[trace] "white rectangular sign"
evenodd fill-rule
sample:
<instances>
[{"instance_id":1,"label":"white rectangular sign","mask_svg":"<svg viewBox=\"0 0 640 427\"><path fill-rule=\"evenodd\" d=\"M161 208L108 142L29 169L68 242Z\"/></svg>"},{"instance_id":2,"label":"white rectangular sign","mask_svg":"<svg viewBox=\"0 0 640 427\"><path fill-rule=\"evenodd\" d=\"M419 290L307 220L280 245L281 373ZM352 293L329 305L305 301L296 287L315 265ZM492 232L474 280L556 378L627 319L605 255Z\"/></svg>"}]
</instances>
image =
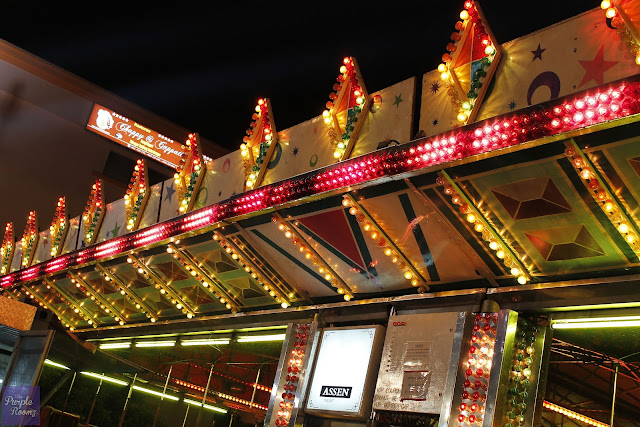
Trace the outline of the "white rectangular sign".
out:
<instances>
[{"instance_id":1,"label":"white rectangular sign","mask_svg":"<svg viewBox=\"0 0 640 427\"><path fill-rule=\"evenodd\" d=\"M382 327L372 327L353 329L336 329L324 331L310 388L306 408L308 412L339 412L345 414L360 415L363 403L363 397L367 390L367 384L375 379L376 370L373 378L367 378L370 373L370 364L378 366L379 360L372 360L372 351L380 341L380 337L376 340L376 334L383 335Z\"/></svg>"}]
</instances>

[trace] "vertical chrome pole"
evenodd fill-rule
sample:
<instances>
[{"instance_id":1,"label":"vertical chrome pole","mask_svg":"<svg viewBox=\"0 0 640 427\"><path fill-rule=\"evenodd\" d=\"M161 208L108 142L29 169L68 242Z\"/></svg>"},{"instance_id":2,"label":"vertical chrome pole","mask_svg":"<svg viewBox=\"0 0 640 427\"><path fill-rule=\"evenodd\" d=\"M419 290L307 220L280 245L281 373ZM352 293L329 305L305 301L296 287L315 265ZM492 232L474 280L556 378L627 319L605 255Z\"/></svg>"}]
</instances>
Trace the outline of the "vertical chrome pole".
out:
<instances>
[{"instance_id":1,"label":"vertical chrome pole","mask_svg":"<svg viewBox=\"0 0 640 427\"><path fill-rule=\"evenodd\" d=\"M66 408L70 394L76 378L77 372L78 371L74 371L71 383L67 393L64 401L62 410L61 415L58 419L56 426L60 426L61 420L62 422L62 417L65 413Z\"/></svg>"},{"instance_id":2,"label":"vertical chrome pole","mask_svg":"<svg viewBox=\"0 0 640 427\"><path fill-rule=\"evenodd\" d=\"M612 404L611 408L610 427L613 427L614 423L615 406L616 398L617 381L618 377L619 369L619 364L616 364L613 387Z\"/></svg>"},{"instance_id":3,"label":"vertical chrome pole","mask_svg":"<svg viewBox=\"0 0 640 427\"><path fill-rule=\"evenodd\" d=\"M85 427L89 427L90 423L91 416L95 406L96 401L102 385L103 381L104 373L102 373L102 377L101 377L95 394L90 409L85 425Z\"/></svg>"},{"instance_id":4,"label":"vertical chrome pole","mask_svg":"<svg viewBox=\"0 0 640 427\"><path fill-rule=\"evenodd\" d=\"M122 427L126 412L127 408L128 402L132 394L133 387L137 378L137 374L136 372L129 388L128 394L126 399L124 405L121 417L119 422L118 427Z\"/></svg>"},{"instance_id":5,"label":"vertical chrome pole","mask_svg":"<svg viewBox=\"0 0 640 427\"><path fill-rule=\"evenodd\" d=\"M209 388L213 370L214 368L214 364L212 363L208 378L207 384L204 393L201 405L199 408L198 415L196 423L196 427L199 427L203 408L203 406L205 403Z\"/></svg>"},{"instance_id":6,"label":"vertical chrome pole","mask_svg":"<svg viewBox=\"0 0 640 427\"><path fill-rule=\"evenodd\" d=\"M171 365L168 373L166 381L164 386L163 391L160 402L157 409L152 426L153 427L157 426L156 425L159 414L164 398L168 384L172 370L172 365Z\"/></svg>"},{"instance_id":7,"label":"vertical chrome pole","mask_svg":"<svg viewBox=\"0 0 640 427\"><path fill-rule=\"evenodd\" d=\"M182 427L185 427L189 411L190 407L189 404L187 404L187 408L183 421Z\"/></svg>"},{"instance_id":8,"label":"vertical chrome pole","mask_svg":"<svg viewBox=\"0 0 640 427\"><path fill-rule=\"evenodd\" d=\"M254 384L251 400L251 404L255 403L254 402L254 398L256 393L257 385L258 383L262 365L261 365L258 370ZM252 406L253 405L249 406L252 407Z\"/></svg>"}]
</instances>

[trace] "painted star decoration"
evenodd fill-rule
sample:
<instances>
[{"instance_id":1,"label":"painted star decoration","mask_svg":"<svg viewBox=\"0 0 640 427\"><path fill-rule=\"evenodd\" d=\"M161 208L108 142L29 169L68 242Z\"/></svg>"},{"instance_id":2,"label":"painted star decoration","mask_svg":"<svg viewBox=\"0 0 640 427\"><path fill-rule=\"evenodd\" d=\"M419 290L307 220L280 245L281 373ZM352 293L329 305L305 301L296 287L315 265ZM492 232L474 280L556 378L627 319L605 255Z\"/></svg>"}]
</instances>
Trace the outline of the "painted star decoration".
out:
<instances>
[{"instance_id":1,"label":"painted star decoration","mask_svg":"<svg viewBox=\"0 0 640 427\"><path fill-rule=\"evenodd\" d=\"M430 89L432 94L436 94L439 90L441 87L441 85L439 81L435 81L431 84L431 88Z\"/></svg>"},{"instance_id":2,"label":"painted star decoration","mask_svg":"<svg viewBox=\"0 0 640 427\"><path fill-rule=\"evenodd\" d=\"M513 100L509 103L508 107L510 111L511 111L515 110L517 106L517 102L514 100Z\"/></svg>"},{"instance_id":3,"label":"painted star decoration","mask_svg":"<svg viewBox=\"0 0 640 427\"><path fill-rule=\"evenodd\" d=\"M536 59L540 59L542 62L542 53L547 50L546 49L542 49L540 43L539 43L537 49L530 52L534 55L533 56L532 62L536 60Z\"/></svg>"},{"instance_id":4,"label":"painted star decoration","mask_svg":"<svg viewBox=\"0 0 640 427\"><path fill-rule=\"evenodd\" d=\"M580 65L585 69L585 74L579 86L580 87L593 80L599 85L604 84L604 72L616 65L620 61L606 61L604 58L604 43L600 48L594 59L590 61L588 60L579 60Z\"/></svg>"},{"instance_id":5,"label":"painted star decoration","mask_svg":"<svg viewBox=\"0 0 640 427\"><path fill-rule=\"evenodd\" d=\"M434 118L432 122L432 124L434 127L438 125L439 123L439 122L438 118Z\"/></svg>"},{"instance_id":6,"label":"painted star decoration","mask_svg":"<svg viewBox=\"0 0 640 427\"><path fill-rule=\"evenodd\" d=\"M397 108L399 108L400 103L404 101L402 98L402 93L398 94L400 95L395 95L395 100L393 104L391 105L396 105Z\"/></svg>"},{"instance_id":7,"label":"painted star decoration","mask_svg":"<svg viewBox=\"0 0 640 427\"><path fill-rule=\"evenodd\" d=\"M173 195L176 191L174 188L174 182L172 181L170 185L166 188L166 193L164 201L165 200L169 200L170 202L173 196Z\"/></svg>"},{"instance_id":8,"label":"painted star decoration","mask_svg":"<svg viewBox=\"0 0 640 427\"><path fill-rule=\"evenodd\" d=\"M116 221L114 228L111 231L110 229L111 237L117 237L121 226L120 227Z\"/></svg>"},{"instance_id":9,"label":"painted star decoration","mask_svg":"<svg viewBox=\"0 0 640 427\"><path fill-rule=\"evenodd\" d=\"M293 156L297 156L299 152L299 147L297 146L293 148L292 152Z\"/></svg>"}]
</instances>

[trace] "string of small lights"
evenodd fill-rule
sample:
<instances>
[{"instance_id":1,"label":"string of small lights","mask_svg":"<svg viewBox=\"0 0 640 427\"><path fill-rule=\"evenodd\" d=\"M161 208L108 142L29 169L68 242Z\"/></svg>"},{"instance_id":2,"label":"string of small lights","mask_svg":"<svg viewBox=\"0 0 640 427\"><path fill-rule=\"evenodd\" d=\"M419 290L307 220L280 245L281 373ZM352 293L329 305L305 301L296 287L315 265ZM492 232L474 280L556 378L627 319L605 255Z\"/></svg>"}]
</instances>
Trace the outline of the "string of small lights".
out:
<instances>
[{"instance_id":1,"label":"string of small lights","mask_svg":"<svg viewBox=\"0 0 640 427\"><path fill-rule=\"evenodd\" d=\"M149 191L147 175L146 164L143 159L138 159L134 168L134 171L124 197L126 217L126 228L130 231L138 228L141 220L145 205L148 199Z\"/></svg>"},{"instance_id":2,"label":"string of small lights","mask_svg":"<svg viewBox=\"0 0 640 427\"><path fill-rule=\"evenodd\" d=\"M66 211L66 201L65 197L60 197L57 203L55 214L51 224L49 228L50 234L49 238L51 243L51 248L50 253L53 258L59 255L62 248L61 246L64 241L66 235L69 227L68 218Z\"/></svg>"},{"instance_id":3,"label":"string of small lights","mask_svg":"<svg viewBox=\"0 0 640 427\"><path fill-rule=\"evenodd\" d=\"M105 209L105 201L102 180L98 179L92 186L90 196L82 216L85 236L85 244L88 246L94 243L97 237L97 233L104 217Z\"/></svg>"},{"instance_id":4,"label":"string of small lights","mask_svg":"<svg viewBox=\"0 0 640 427\"><path fill-rule=\"evenodd\" d=\"M21 254L21 266L24 267L30 266L35 252L35 248L38 238L38 234L37 215L35 211L30 211L21 242L22 253Z\"/></svg>"}]
</instances>

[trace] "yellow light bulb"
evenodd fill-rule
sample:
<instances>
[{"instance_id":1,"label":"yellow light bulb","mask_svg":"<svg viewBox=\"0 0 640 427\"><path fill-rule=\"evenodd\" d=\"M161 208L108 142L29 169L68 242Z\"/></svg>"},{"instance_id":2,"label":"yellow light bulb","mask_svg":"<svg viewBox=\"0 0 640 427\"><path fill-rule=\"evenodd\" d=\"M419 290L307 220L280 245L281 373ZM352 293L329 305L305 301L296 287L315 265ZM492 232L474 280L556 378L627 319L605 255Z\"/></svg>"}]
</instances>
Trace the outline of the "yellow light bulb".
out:
<instances>
[{"instance_id":1,"label":"yellow light bulb","mask_svg":"<svg viewBox=\"0 0 640 427\"><path fill-rule=\"evenodd\" d=\"M413 273L410 271L408 271L404 273L404 278L408 280L411 280L413 277Z\"/></svg>"},{"instance_id":2,"label":"yellow light bulb","mask_svg":"<svg viewBox=\"0 0 640 427\"><path fill-rule=\"evenodd\" d=\"M616 16L616 12L615 8L611 7L606 11L606 17L610 19L614 18Z\"/></svg>"},{"instance_id":3,"label":"yellow light bulb","mask_svg":"<svg viewBox=\"0 0 640 427\"><path fill-rule=\"evenodd\" d=\"M474 227L475 231L480 232L482 232L484 229L484 227L482 223L478 222L479 223L476 223Z\"/></svg>"},{"instance_id":4,"label":"yellow light bulb","mask_svg":"<svg viewBox=\"0 0 640 427\"><path fill-rule=\"evenodd\" d=\"M505 254L505 252L501 250L499 250L496 252L496 256L501 259L504 258Z\"/></svg>"},{"instance_id":5,"label":"yellow light bulb","mask_svg":"<svg viewBox=\"0 0 640 427\"><path fill-rule=\"evenodd\" d=\"M499 247L498 246L497 242L493 241L492 240L489 244L490 249L495 250Z\"/></svg>"},{"instance_id":6,"label":"yellow light bulb","mask_svg":"<svg viewBox=\"0 0 640 427\"><path fill-rule=\"evenodd\" d=\"M462 122L466 121L467 117L464 113L459 113L457 116L457 120L460 122Z\"/></svg>"},{"instance_id":7,"label":"yellow light bulb","mask_svg":"<svg viewBox=\"0 0 640 427\"><path fill-rule=\"evenodd\" d=\"M618 230L619 232L624 234L628 232L629 230L629 228L627 224L625 223L621 223L620 225L619 223Z\"/></svg>"},{"instance_id":8,"label":"yellow light bulb","mask_svg":"<svg viewBox=\"0 0 640 427\"><path fill-rule=\"evenodd\" d=\"M444 63L440 63L442 64L439 64L438 69L437 67L438 71L438 72L443 73L447 69L445 64Z\"/></svg>"},{"instance_id":9,"label":"yellow light bulb","mask_svg":"<svg viewBox=\"0 0 640 427\"><path fill-rule=\"evenodd\" d=\"M465 20L469 18L469 14L466 10L462 10L460 13L460 19Z\"/></svg>"},{"instance_id":10,"label":"yellow light bulb","mask_svg":"<svg viewBox=\"0 0 640 427\"><path fill-rule=\"evenodd\" d=\"M604 207L603 205L605 211L610 212L614 209L614 205L613 202L609 201L607 201L606 203L605 201Z\"/></svg>"},{"instance_id":11,"label":"yellow light bulb","mask_svg":"<svg viewBox=\"0 0 640 427\"><path fill-rule=\"evenodd\" d=\"M448 72L444 71L446 72L442 72L440 78L441 76L441 79L445 81L449 79L450 76Z\"/></svg>"},{"instance_id":12,"label":"yellow light bulb","mask_svg":"<svg viewBox=\"0 0 640 427\"><path fill-rule=\"evenodd\" d=\"M523 285L527 283L528 279L524 276L519 276L517 280L519 284Z\"/></svg>"}]
</instances>

